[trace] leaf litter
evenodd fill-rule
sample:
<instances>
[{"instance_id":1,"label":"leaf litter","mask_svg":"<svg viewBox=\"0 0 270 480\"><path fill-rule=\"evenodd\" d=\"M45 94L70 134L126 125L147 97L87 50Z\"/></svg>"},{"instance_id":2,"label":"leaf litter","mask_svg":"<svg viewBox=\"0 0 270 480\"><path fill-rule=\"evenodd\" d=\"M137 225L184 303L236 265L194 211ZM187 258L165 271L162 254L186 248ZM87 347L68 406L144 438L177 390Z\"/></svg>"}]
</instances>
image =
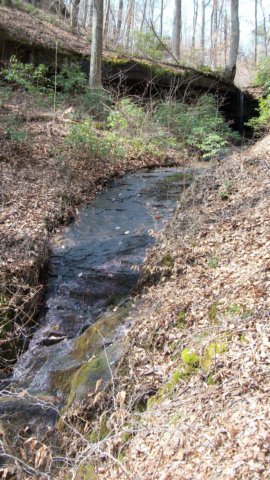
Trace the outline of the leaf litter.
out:
<instances>
[{"instance_id":1,"label":"leaf litter","mask_svg":"<svg viewBox=\"0 0 270 480\"><path fill-rule=\"evenodd\" d=\"M270 137L268 136L252 147L235 153L207 171L185 194L178 206L173 221L159 237L157 245L150 251L143 276L146 281L136 325L129 334L130 347L115 381L115 396L125 391L124 400L127 414L121 428L117 427L107 442L107 449L115 455L108 458L104 444L103 462L96 458L96 475L101 479L167 480L268 479L270 475L270 323L270 200L269 193L270 153ZM199 366L193 367L184 362L183 349L199 357ZM219 193L219 187L226 181L230 181L230 193L225 201ZM122 442L128 425L133 435L127 443ZM144 399L144 411L138 413L138 398ZM162 261L165 257L171 259L170 266Z\"/></svg>"}]
</instances>

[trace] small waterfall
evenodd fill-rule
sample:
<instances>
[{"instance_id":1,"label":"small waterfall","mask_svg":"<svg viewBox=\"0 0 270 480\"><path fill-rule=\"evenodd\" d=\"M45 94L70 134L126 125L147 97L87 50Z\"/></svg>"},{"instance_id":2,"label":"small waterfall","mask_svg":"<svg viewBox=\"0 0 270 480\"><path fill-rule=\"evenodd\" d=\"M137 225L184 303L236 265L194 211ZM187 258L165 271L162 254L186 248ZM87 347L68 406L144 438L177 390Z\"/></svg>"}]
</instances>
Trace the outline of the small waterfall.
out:
<instances>
[{"instance_id":1,"label":"small waterfall","mask_svg":"<svg viewBox=\"0 0 270 480\"><path fill-rule=\"evenodd\" d=\"M238 114L239 118L239 129L242 133L244 129L244 103L245 97L244 92L240 91L239 96Z\"/></svg>"}]
</instances>

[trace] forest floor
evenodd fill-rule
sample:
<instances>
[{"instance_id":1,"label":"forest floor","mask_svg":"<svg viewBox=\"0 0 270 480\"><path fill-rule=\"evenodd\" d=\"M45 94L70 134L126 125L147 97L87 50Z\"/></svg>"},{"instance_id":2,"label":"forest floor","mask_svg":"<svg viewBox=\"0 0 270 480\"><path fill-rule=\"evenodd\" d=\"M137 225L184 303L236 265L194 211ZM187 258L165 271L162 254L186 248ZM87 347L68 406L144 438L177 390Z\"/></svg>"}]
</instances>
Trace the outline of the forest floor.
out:
<instances>
[{"instance_id":1,"label":"forest floor","mask_svg":"<svg viewBox=\"0 0 270 480\"><path fill-rule=\"evenodd\" d=\"M81 469L78 478L106 479L163 480L269 479L270 471L270 378L269 373L270 353L270 184L270 135L254 146L235 153L204 173L184 195L176 211L174 220L160 236L158 243L150 253L144 277L155 278L158 272L159 281L144 291L136 325L129 334L130 348L119 370L119 376L114 380L112 410L104 413L99 428L105 417L108 428L99 448L102 453L103 463L97 455L96 473L88 476Z\"/></svg>"}]
</instances>

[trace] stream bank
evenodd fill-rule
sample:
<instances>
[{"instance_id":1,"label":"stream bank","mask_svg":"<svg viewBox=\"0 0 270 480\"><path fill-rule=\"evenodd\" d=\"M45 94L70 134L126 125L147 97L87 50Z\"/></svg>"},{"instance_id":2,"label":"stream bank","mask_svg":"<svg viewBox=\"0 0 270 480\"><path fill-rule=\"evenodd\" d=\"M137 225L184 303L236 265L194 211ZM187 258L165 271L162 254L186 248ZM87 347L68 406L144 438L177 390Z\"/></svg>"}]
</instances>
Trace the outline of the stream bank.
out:
<instances>
[{"instance_id":1,"label":"stream bank","mask_svg":"<svg viewBox=\"0 0 270 480\"><path fill-rule=\"evenodd\" d=\"M114 390L100 400L105 426L98 421L88 429L98 430L99 447L89 457L85 456L83 466L77 465L78 479L87 479L87 468L95 472L91 478L107 480L133 478L139 479L182 480L187 478L206 479L268 479L270 470L269 439L269 396L270 392L269 371L270 338L269 319L270 278L269 274L270 248L269 228L270 224L269 184L270 140L268 136L252 147L235 154L210 170L188 190L168 227L161 235L158 243L151 251L146 265L147 275L154 275L157 270L161 280L143 293L137 321L129 335L129 350L119 368L119 376L115 379ZM73 414L73 425L84 426L95 400L94 395ZM78 439L68 443L70 455L80 443ZM165 255L168 261L165 269L160 267L160 262ZM85 447L90 444L85 439L81 445Z\"/></svg>"},{"instance_id":2,"label":"stream bank","mask_svg":"<svg viewBox=\"0 0 270 480\"><path fill-rule=\"evenodd\" d=\"M125 336L136 317L138 305L134 305L129 295L138 280L138 271L144 260L146 249L153 245L155 234L172 215L177 200L180 194L192 180L194 170L183 167L148 170L109 181L105 189L89 205L85 207L63 234L56 237L53 243L43 314L37 321L32 338L25 354L21 355L16 364L12 378L2 382L0 406L1 414L1 430L4 441L4 450L10 452L9 446L12 440L12 451L17 452L31 435L35 437L39 445L52 446L53 452L57 451L58 435L47 438L54 429L60 410L84 399L95 390L96 381L102 379L104 388L110 379L115 367L127 349ZM31 455L26 451L27 460L32 463ZM2 459L5 464L5 454Z\"/></svg>"},{"instance_id":3,"label":"stream bank","mask_svg":"<svg viewBox=\"0 0 270 480\"><path fill-rule=\"evenodd\" d=\"M45 271L49 255L51 236L73 218L79 205L90 201L104 186L112 178L120 177L125 173L144 168L186 163L186 152L181 152L181 156L172 158L167 155L157 159L150 156L127 158L123 158L116 161L109 158L97 158L84 152L74 155L65 139L69 129L70 111L58 111L54 114L48 105L37 105L38 98L22 92L18 93L4 90L5 95L1 109L1 168L2 182L0 216L1 226L1 239L0 314L6 326L0 340L0 361L2 372L2 378L11 373L14 360L25 348L29 335L42 306L42 297ZM17 122L23 122L26 138L22 142L6 136L6 127L15 118Z\"/></svg>"}]
</instances>

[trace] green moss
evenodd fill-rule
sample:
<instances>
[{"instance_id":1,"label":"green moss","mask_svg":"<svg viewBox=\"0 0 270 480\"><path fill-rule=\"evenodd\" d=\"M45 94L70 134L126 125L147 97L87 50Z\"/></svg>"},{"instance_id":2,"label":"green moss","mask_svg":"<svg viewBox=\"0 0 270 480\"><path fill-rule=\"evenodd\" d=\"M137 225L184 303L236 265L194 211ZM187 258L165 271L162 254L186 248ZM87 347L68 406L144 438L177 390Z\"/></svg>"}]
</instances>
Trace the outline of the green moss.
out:
<instances>
[{"instance_id":1,"label":"green moss","mask_svg":"<svg viewBox=\"0 0 270 480\"><path fill-rule=\"evenodd\" d=\"M210 386L215 384L214 380L212 375L210 375L212 374L208 375L207 380L207 384Z\"/></svg>"},{"instance_id":2,"label":"green moss","mask_svg":"<svg viewBox=\"0 0 270 480\"><path fill-rule=\"evenodd\" d=\"M103 57L103 63L108 65L111 66L128 66L129 62L130 64L131 59L124 58L112 56L113 57Z\"/></svg>"},{"instance_id":3,"label":"green moss","mask_svg":"<svg viewBox=\"0 0 270 480\"><path fill-rule=\"evenodd\" d=\"M233 317L235 316L239 316L241 314L242 310L240 306L236 304L233 304L228 307L227 308L225 311L226 314Z\"/></svg>"},{"instance_id":4,"label":"green moss","mask_svg":"<svg viewBox=\"0 0 270 480\"><path fill-rule=\"evenodd\" d=\"M176 413L172 415L171 416L169 420L169 424L174 425L180 421L182 419L183 415L180 413Z\"/></svg>"},{"instance_id":5,"label":"green moss","mask_svg":"<svg viewBox=\"0 0 270 480\"><path fill-rule=\"evenodd\" d=\"M108 369L107 359L103 352L96 358L94 358L85 364L83 364L75 374L71 378L69 395L66 403L68 407L73 401L79 388L80 387L86 385L88 382L88 389L93 391L95 387L97 381L105 375Z\"/></svg>"},{"instance_id":6,"label":"green moss","mask_svg":"<svg viewBox=\"0 0 270 480\"><path fill-rule=\"evenodd\" d=\"M75 401L73 400L80 401L83 397L84 399L89 392L94 392L98 380L102 380L102 387L105 387L107 383L111 380L112 371L115 371L115 366L123 356L127 347L125 341L120 339L115 341L105 349L99 344L99 351L88 360L85 358L83 363L73 375L70 375L70 381L69 392L64 409L64 411Z\"/></svg>"},{"instance_id":7,"label":"green moss","mask_svg":"<svg viewBox=\"0 0 270 480\"><path fill-rule=\"evenodd\" d=\"M161 182L162 183L169 183L178 182L182 181L188 184L190 184L193 180L194 178L192 174L182 173L184 172L177 172L179 173L175 173L164 178Z\"/></svg>"},{"instance_id":8,"label":"green moss","mask_svg":"<svg viewBox=\"0 0 270 480\"><path fill-rule=\"evenodd\" d=\"M98 480L98 477L95 472L94 466L90 464L85 464L81 466L80 466L77 471L76 473L75 480Z\"/></svg>"},{"instance_id":9,"label":"green moss","mask_svg":"<svg viewBox=\"0 0 270 480\"><path fill-rule=\"evenodd\" d=\"M212 303L208 309L208 318L211 323L214 323L217 319L218 310L219 302L214 302L213 305Z\"/></svg>"},{"instance_id":10,"label":"green moss","mask_svg":"<svg viewBox=\"0 0 270 480\"><path fill-rule=\"evenodd\" d=\"M186 312L184 311L180 311L177 316L177 320L176 327L180 329L183 329L185 327L186 323Z\"/></svg>"},{"instance_id":11,"label":"green moss","mask_svg":"<svg viewBox=\"0 0 270 480\"><path fill-rule=\"evenodd\" d=\"M79 360L84 358L86 354L94 354L99 351L102 338L108 338L123 321L129 313L131 307L131 303L129 303L124 307L119 309L118 312L112 312L99 318L96 323L88 328L75 342L75 346L72 355L75 360Z\"/></svg>"},{"instance_id":12,"label":"green moss","mask_svg":"<svg viewBox=\"0 0 270 480\"><path fill-rule=\"evenodd\" d=\"M163 256L160 263L161 263L161 266L165 267L169 267L169 268L173 267L174 263L174 261L170 254L167 254Z\"/></svg>"},{"instance_id":13,"label":"green moss","mask_svg":"<svg viewBox=\"0 0 270 480\"><path fill-rule=\"evenodd\" d=\"M104 439L109 435L110 431L107 425L108 418L105 416L103 416L98 430L92 431L91 433L87 434L86 439L91 443L96 443Z\"/></svg>"},{"instance_id":14,"label":"green moss","mask_svg":"<svg viewBox=\"0 0 270 480\"><path fill-rule=\"evenodd\" d=\"M190 348L186 348L182 351L181 356L182 360L184 364L191 367L196 368L198 367L200 363L200 359L198 355Z\"/></svg>"},{"instance_id":15,"label":"green moss","mask_svg":"<svg viewBox=\"0 0 270 480\"><path fill-rule=\"evenodd\" d=\"M228 351L228 344L226 339L221 339L218 341L214 341L208 344L208 345L205 349L202 357L200 363L201 368L206 371L211 369L212 366L217 357L218 357L223 353L227 351Z\"/></svg>"},{"instance_id":16,"label":"green moss","mask_svg":"<svg viewBox=\"0 0 270 480\"><path fill-rule=\"evenodd\" d=\"M247 338L245 334L241 334L240 338L240 342L243 344L245 344L249 343Z\"/></svg>"},{"instance_id":17,"label":"green moss","mask_svg":"<svg viewBox=\"0 0 270 480\"><path fill-rule=\"evenodd\" d=\"M218 257L214 257L210 259L209 263L209 267L213 269L217 268L218 267L218 263L219 261Z\"/></svg>"},{"instance_id":18,"label":"green moss","mask_svg":"<svg viewBox=\"0 0 270 480\"><path fill-rule=\"evenodd\" d=\"M197 372L197 368L192 365L188 364L183 366L175 371L172 375L170 379L166 384L162 386L154 396L150 397L147 403L147 409L151 408L154 405L162 402L163 400L174 392L175 388L181 380L188 380L191 376Z\"/></svg>"}]
</instances>

